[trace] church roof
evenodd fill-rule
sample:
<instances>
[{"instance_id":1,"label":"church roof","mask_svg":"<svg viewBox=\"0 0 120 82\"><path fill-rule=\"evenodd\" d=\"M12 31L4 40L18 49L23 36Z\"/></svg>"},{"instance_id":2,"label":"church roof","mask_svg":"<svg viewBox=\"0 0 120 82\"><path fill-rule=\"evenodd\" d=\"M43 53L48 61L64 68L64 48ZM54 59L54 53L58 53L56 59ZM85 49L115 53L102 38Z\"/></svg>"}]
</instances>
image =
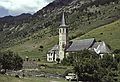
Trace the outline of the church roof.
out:
<instances>
[{"instance_id":1,"label":"church roof","mask_svg":"<svg viewBox=\"0 0 120 82\"><path fill-rule=\"evenodd\" d=\"M68 52L73 52L80 51L86 49L92 50L96 52L97 54L97 52L102 53L110 53L111 52L110 48L106 45L104 41L100 42L96 42L94 38L89 38L91 39L76 40L72 40L71 42L72 42L70 46L65 50ZM53 47L52 48L49 52L55 51L59 51L59 45L56 45Z\"/></svg>"},{"instance_id":2,"label":"church roof","mask_svg":"<svg viewBox=\"0 0 120 82\"><path fill-rule=\"evenodd\" d=\"M101 51L98 53L110 53L111 52L110 48L106 45L104 41L100 42L96 42L92 47L92 49L93 49L97 51Z\"/></svg>"},{"instance_id":3,"label":"church roof","mask_svg":"<svg viewBox=\"0 0 120 82\"><path fill-rule=\"evenodd\" d=\"M73 40L71 45L70 46L66 51L70 52L71 50L71 52L78 51L86 49L89 49L91 47L95 40L94 38L92 38L90 39L77 40Z\"/></svg>"},{"instance_id":4,"label":"church roof","mask_svg":"<svg viewBox=\"0 0 120 82\"><path fill-rule=\"evenodd\" d=\"M52 48L49 52L54 51L58 51L59 49L59 45L56 45L53 47Z\"/></svg>"}]
</instances>

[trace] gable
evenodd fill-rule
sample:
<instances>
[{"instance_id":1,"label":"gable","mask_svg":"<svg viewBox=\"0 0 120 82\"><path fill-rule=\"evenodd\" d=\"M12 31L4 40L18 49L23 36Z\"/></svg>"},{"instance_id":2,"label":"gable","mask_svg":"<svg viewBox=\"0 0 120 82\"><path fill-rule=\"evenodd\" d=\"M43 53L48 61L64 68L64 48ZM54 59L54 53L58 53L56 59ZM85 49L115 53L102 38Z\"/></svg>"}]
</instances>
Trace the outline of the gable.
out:
<instances>
[{"instance_id":1,"label":"gable","mask_svg":"<svg viewBox=\"0 0 120 82\"><path fill-rule=\"evenodd\" d=\"M100 42L96 42L92 47L92 48L96 53L96 51L100 53L110 53L111 52L110 48L106 45L104 41Z\"/></svg>"}]
</instances>

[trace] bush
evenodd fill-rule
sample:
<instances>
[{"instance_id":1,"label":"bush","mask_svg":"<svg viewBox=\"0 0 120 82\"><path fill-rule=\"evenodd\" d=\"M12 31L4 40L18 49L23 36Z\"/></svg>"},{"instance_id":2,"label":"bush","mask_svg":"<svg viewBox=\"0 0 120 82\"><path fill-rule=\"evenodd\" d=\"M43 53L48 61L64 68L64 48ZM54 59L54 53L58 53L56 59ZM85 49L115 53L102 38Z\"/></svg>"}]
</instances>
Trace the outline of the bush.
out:
<instances>
[{"instance_id":1,"label":"bush","mask_svg":"<svg viewBox=\"0 0 120 82\"><path fill-rule=\"evenodd\" d=\"M3 69L1 69L0 72L1 74L5 74L5 70Z\"/></svg>"},{"instance_id":2,"label":"bush","mask_svg":"<svg viewBox=\"0 0 120 82\"><path fill-rule=\"evenodd\" d=\"M16 78L19 78L19 75L15 75Z\"/></svg>"},{"instance_id":3,"label":"bush","mask_svg":"<svg viewBox=\"0 0 120 82\"><path fill-rule=\"evenodd\" d=\"M57 58L56 60L59 65L60 59L61 58Z\"/></svg>"},{"instance_id":4,"label":"bush","mask_svg":"<svg viewBox=\"0 0 120 82\"><path fill-rule=\"evenodd\" d=\"M4 52L0 53L0 57L1 55L0 60L2 66L2 70L3 68L6 72L6 69L11 70L20 70L22 68L23 60L21 57L14 53L10 51L6 51L8 52Z\"/></svg>"},{"instance_id":5,"label":"bush","mask_svg":"<svg viewBox=\"0 0 120 82\"><path fill-rule=\"evenodd\" d=\"M41 44L40 48L42 49L43 47Z\"/></svg>"},{"instance_id":6,"label":"bush","mask_svg":"<svg viewBox=\"0 0 120 82\"><path fill-rule=\"evenodd\" d=\"M116 49L112 52L115 54L120 54L120 49Z\"/></svg>"},{"instance_id":7,"label":"bush","mask_svg":"<svg viewBox=\"0 0 120 82\"><path fill-rule=\"evenodd\" d=\"M37 60L40 61L40 59Z\"/></svg>"}]
</instances>

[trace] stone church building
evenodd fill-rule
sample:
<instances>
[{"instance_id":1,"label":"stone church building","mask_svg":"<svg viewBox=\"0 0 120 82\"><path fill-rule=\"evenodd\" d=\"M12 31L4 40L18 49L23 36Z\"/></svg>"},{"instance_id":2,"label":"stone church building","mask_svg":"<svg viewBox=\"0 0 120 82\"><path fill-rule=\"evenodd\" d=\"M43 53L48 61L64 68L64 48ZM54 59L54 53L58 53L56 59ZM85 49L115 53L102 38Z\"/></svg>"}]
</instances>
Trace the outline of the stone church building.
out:
<instances>
[{"instance_id":1,"label":"stone church building","mask_svg":"<svg viewBox=\"0 0 120 82\"><path fill-rule=\"evenodd\" d=\"M47 56L47 60L48 62L52 62L56 61L57 57L58 58L61 60L64 60L62 59L66 56L64 55L67 54L70 52L76 52L86 49L94 51L98 54L100 54L100 56L103 56L103 54L108 53L110 53L110 49L109 48L105 43L104 41L100 42L98 42L93 38L87 39L77 40L73 40L69 41L68 36L68 28L69 26L65 24L65 21L64 12L62 16L62 21L60 26L59 27L59 44L54 46L49 52L48 50Z\"/></svg>"}]
</instances>

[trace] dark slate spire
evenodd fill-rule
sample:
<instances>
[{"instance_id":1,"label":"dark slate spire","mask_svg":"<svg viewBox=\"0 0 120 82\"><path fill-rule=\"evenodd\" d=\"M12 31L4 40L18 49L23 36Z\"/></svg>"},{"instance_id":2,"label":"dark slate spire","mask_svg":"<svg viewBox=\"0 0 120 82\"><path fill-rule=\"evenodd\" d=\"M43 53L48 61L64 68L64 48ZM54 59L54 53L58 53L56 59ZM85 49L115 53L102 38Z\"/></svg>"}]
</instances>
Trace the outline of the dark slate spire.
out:
<instances>
[{"instance_id":1,"label":"dark slate spire","mask_svg":"<svg viewBox=\"0 0 120 82\"><path fill-rule=\"evenodd\" d=\"M60 27L67 27L67 25L65 23L65 18L64 13L63 11L62 20Z\"/></svg>"}]
</instances>

